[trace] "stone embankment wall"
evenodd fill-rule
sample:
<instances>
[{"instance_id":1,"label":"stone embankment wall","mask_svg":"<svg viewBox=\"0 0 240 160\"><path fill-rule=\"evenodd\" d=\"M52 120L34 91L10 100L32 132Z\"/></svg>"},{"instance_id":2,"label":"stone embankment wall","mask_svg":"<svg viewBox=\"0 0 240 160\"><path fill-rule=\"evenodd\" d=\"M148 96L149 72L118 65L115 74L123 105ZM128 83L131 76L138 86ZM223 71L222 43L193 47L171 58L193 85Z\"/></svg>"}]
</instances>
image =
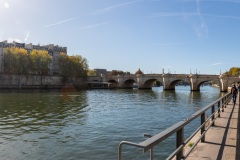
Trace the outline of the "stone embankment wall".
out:
<instances>
[{"instance_id":1,"label":"stone embankment wall","mask_svg":"<svg viewBox=\"0 0 240 160\"><path fill-rule=\"evenodd\" d=\"M30 89L51 88L62 88L64 85L62 81L62 77L56 76L48 76L30 75L2 75L4 74L0 75L0 88L3 89L20 89L18 88L25 89Z\"/></svg>"}]
</instances>

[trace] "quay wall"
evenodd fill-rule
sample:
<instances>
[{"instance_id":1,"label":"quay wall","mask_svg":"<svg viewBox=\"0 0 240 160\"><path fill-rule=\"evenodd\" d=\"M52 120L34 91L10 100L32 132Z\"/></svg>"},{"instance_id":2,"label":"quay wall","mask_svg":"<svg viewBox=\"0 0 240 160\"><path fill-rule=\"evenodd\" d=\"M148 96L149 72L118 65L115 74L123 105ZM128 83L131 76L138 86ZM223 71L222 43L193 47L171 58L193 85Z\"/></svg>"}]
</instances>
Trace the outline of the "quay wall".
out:
<instances>
[{"instance_id":1,"label":"quay wall","mask_svg":"<svg viewBox=\"0 0 240 160\"><path fill-rule=\"evenodd\" d=\"M65 85L62 81L62 77L58 76L49 76L31 75L7 75L4 74L0 75L0 89L20 89L18 88L25 89L32 89L37 88L35 89L42 88L61 88Z\"/></svg>"}]
</instances>

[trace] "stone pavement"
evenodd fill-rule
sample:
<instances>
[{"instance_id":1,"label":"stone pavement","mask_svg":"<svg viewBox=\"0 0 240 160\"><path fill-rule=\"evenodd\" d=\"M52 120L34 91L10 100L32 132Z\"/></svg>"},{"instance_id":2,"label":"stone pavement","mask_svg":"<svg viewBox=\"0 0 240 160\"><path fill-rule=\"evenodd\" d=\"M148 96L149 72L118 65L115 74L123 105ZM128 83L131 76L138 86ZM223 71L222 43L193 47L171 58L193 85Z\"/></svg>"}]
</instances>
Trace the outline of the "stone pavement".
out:
<instances>
[{"instance_id":1,"label":"stone pavement","mask_svg":"<svg viewBox=\"0 0 240 160\"><path fill-rule=\"evenodd\" d=\"M240 97L239 94L237 98L237 102L234 106L232 99L221 114L219 118L217 118L215 122L215 126L210 127L205 136L205 142L199 142L193 151L188 157L187 160L240 160L239 154L240 150L239 147L240 133L240 122L238 118L239 117L239 107L240 103L239 102Z\"/></svg>"}]
</instances>

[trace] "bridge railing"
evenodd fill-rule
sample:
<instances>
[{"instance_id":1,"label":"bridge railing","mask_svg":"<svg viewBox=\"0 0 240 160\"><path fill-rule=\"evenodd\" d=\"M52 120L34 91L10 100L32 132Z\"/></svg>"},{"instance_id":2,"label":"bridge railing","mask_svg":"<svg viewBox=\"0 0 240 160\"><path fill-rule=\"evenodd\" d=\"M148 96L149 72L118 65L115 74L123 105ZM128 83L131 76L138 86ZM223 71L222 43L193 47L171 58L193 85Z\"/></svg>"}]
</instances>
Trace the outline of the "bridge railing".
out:
<instances>
[{"instance_id":1,"label":"bridge railing","mask_svg":"<svg viewBox=\"0 0 240 160\"><path fill-rule=\"evenodd\" d=\"M177 123L163 131L153 136L145 134L143 135L150 138L148 138L148 139L139 143L135 143L126 141L123 141L119 144L118 149L118 160L122 160L122 151L123 145L127 145L132 146L143 149L144 153L150 150L150 160L153 160L154 157L153 152L154 147L166 139L170 136L176 133L176 142L177 146L173 153L167 158L169 160L174 158L175 156L177 160L178 160L187 158L190 153L194 149L198 142L204 142L205 140L205 135L207 131L210 127L215 125L214 123L217 118L220 117L220 113L225 111L224 110L224 109L231 99L231 93L227 93L227 94L210 104L196 112L187 118ZM190 135L184 142L184 127L190 123L192 121L200 116L201 121L201 125L196 129L192 135ZM200 136L189 150L185 153L183 152L184 148L193 137L200 132ZM209 112L210 110L211 114L208 118L206 118L206 114L207 110Z\"/></svg>"}]
</instances>

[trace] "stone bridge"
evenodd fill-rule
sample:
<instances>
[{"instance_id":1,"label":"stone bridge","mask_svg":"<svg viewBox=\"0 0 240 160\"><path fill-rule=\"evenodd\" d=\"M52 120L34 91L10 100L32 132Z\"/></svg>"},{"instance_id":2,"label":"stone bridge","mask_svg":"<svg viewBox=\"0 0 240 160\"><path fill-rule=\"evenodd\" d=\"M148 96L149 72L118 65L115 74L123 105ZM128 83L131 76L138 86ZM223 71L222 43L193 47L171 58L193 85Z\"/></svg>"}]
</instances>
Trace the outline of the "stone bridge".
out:
<instances>
[{"instance_id":1,"label":"stone bridge","mask_svg":"<svg viewBox=\"0 0 240 160\"><path fill-rule=\"evenodd\" d=\"M177 83L181 81L189 83L191 88L191 91L199 91L200 87L203 83L211 81L218 84L221 92L225 92L228 90L228 86L230 86L234 83L240 83L240 77L236 76L235 77L231 76L221 75L212 75L190 74L139 74L135 75L133 74L129 74L131 75L126 75L108 76L102 77L102 81L104 82L108 82L112 83L115 87L120 88L133 88L134 83L138 84L138 89L151 89L154 83L154 82L159 81L163 86L164 90L174 90Z\"/></svg>"}]
</instances>

